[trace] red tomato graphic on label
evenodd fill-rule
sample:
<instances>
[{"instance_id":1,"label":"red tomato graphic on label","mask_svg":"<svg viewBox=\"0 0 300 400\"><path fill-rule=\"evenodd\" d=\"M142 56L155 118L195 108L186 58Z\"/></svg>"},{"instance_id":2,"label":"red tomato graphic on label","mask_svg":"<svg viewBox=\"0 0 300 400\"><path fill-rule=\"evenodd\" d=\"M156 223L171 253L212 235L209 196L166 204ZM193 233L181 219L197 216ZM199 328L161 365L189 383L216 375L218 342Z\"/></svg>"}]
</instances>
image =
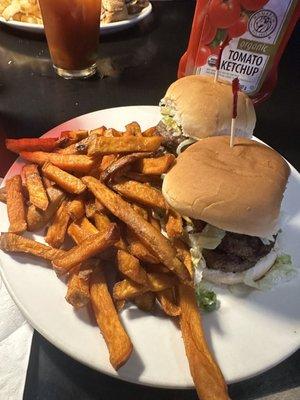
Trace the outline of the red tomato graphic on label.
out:
<instances>
[{"instance_id":1,"label":"red tomato graphic on label","mask_svg":"<svg viewBox=\"0 0 300 400\"><path fill-rule=\"evenodd\" d=\"M265 5L267 4L269 0L239 0L240 3L243 8L250 11L255 11L260 9Z\"/></svg>"},{"instance_id":2,"label":"red tomato graphic on label","mask_svg":"<svg viewBox=\"0 0 300 400\"><path fill-rule=\"evenodd\" d=\"M217 28L211 24L211 23L207 14L205 16L201 25L201 34L200 39L201 43L205 44L209 44L213 41L215 37L217 32Z\"/></svg>"},{"instance_id":3,"label":"red tomato graphic on label","mask_svg":"<svg viewBox=\"0 0 300 400\"><path fill-rule=\"evenodd\" d=\"M238 21L228 28L228 34L230 38L233 38L242 36L247 30L248 21L249 19L247 15L246 14L242 14L238 20Z\"/></svg>"},{"instance_id":4,"label":"red tomato graphic on label","mask_svg":"<svg viewBox=\"0 0 300 400\"><path fill-rule=\"evenodd\" d=\"M198 50L198 51L196 59L196 66L199 67L205 65L209 56L211 55L211 51L209 47L207 46L201 46Z\"/></svg>"},{"instance_id":5,"label":"red tomato graphic on label","mask_svg":"<svg viewBox=\"0 0 300 400\"><path fill-rule=\"evenodd\" d=\"M227 28L235 23L239 19L241 8L238 0L212 0L209 5L208 9L208 13L210 21L211 21L212 25L218 28Z\"/></svg>"}]
</instances>

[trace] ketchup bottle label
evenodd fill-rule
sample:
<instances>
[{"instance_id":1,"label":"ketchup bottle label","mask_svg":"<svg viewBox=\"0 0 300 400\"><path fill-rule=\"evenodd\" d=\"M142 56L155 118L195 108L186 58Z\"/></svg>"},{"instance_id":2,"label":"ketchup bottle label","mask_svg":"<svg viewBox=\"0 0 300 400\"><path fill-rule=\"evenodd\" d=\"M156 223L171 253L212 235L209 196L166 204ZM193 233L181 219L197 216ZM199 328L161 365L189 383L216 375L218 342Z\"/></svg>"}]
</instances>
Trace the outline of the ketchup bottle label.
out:
<instances>
[{"instance_id":1,"label":"ketchup bottle label","mask_svg":"<svg viewBox=\"0 0 300 400\"><path fill-rule=\"evenodd\" d=\"M254 98L260 90L266 77L272 66L282 40L297 6L298 0L202 0L198 0L188 50L181 62L180 68L183 75L202 74L214 75L220 47L224 40L229 39L228 45L224 48L220 62L219 77L230 82L235 78L239 78L241 89Z\"/></svg>"}]
</instances>

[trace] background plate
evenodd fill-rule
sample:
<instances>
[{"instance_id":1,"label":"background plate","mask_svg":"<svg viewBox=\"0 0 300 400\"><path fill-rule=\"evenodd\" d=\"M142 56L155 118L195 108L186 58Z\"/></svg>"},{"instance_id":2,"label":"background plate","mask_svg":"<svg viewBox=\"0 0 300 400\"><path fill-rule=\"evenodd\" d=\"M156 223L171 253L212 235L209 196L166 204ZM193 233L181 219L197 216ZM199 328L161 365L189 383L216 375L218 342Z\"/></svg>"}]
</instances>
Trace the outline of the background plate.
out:
<instances>
[{"instance_id":1,"label":"background plate","mask_svg":"<svg viewBox=\"0 0 300 400\"><path fill-rule=\"evenodd\" d=\"M152 9L152 5L150 4L143 9L140 13L132 15L126 20L104 24L100 26L100 30L101 34L113 33L127 29L136 24L147 17L151 13ZM19 30L37 33L44 33L44 26L42 25L23 22L15 21L7 21L2 17L0 17L0 22L6 25Z\"/></svg>"},{"instance_id":2,"label":"background plate","mask_svg":"<svg viewBox=\"0 0 300 400\"><path fill-rule=\"evenodd\" d=\"M107 348L97 328L86 310L76 311L64 300L66 289L64 282L56 277L55 273L39 260L23 255L10 255L0 251L1 272L7 288L20 309L33 327L58 348L77 360L101 372L132 382L146 385L175 388L188 388L193 385L188 366L180 333L174 322L160 314L154 316L141 312L134 305L122 312L122 318L134 345L135 350L129 362L117 372L109 365ZM260 373L272 367L296 351L300 343L300 273L296 279L271 291L265 292L254 291L248 297L238 297L223 289L218 289L221 306L219 311L204 315L204 325L207 338L228 383L239 381ZM139 122L144 129L156 124L160 120L159 107L143 106L132 106L97 111L71 120L49 131L46 136L58 136L60 131L68 129L90 129L104 125L118 129L123 129L125 124L135 120ZM283 234L283 250L292 255L296 267L300 266L300 210L299 206L300 190L300 176L293 167L283 204L287 219ZM5 205L0 203L0 226L2 232L8 230L8 224ZM23 165L18 159L6 176L18 173Z\"/></svg>"}]
</instances>

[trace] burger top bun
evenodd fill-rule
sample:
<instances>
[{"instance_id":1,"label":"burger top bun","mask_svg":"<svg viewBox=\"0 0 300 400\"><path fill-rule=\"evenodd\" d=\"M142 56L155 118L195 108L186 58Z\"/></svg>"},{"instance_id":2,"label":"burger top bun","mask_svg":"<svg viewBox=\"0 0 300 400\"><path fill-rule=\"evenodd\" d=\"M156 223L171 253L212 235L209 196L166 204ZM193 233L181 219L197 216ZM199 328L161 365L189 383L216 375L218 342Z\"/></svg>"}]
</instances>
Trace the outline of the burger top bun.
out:
<instances>
[{"instance_id":1,"label":"burger top bun","mask_svg":"<svg viewBox=\"0 0 300 400\"><path fill-rule=\"evenodd\" d=\"M256 141L245 138L235 138L234 146L230 148L230 136L218 136L203 139L192 145L178 157L175 165L165 176L162 191L168 203L182 215L201 220L222 229L232 232L253 236L266 237L277 232L280 207L290 171L288 164L276 151Z\"/></svg>"},{"instance_id":2,"label":"burger top bun","mask_svg":"<svg viewBox=\"0 0 300 400\"><path fill-rule=\"evenodd\" d=\"M230 83L218 82L214 83L213 77L192 75L180 79L171 84L166 93L164 98L171 101L176 114L176 119L180 122L184 135L197 139L211 136L227 134L230 130L233 102L232 88ZM251 137L256 123L256 117L253 105L251 100L244 92L238 92L237 114L236 125L236 136L242 136Z\"/></svg>"}]
</instances>

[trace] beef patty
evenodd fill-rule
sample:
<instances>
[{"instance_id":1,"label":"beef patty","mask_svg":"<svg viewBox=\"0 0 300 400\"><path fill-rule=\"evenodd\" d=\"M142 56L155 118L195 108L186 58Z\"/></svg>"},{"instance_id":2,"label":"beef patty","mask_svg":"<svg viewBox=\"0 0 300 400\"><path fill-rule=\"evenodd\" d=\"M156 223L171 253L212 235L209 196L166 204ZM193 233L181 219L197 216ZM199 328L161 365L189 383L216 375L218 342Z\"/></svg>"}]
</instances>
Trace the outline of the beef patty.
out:
<instances>
[{"instance_id":1,"label":"beef patty","mask_svg":"<svg viewBox=\"0 0 300 400\"><path fill-rule=\"evenodd\" d=\"M234 233L226 233L226 234L219 246L214 250L203 249L203 255L206 261L207 267L213 269L225 272L242 272L252 267L257 263L259 259L267 255L274 246L275 241L265 245L260 238Z\"/></svg>"},{"instance_id":2,"label":"beef patty","mask_svg":"<svg viewBox=\"0 0 300 400\"><path fill-rule=\"evenodd\" d=\"M159 135L163 137L163 146L168 149L168 150L174 154L176 154L176 150L178 146L182 141L187 139L186 137L182 135L176 136L173 135L173 131L167 129L165 125L161 120L157 126L157 130L159 134Z\"/></svg>"}]
</instances>

